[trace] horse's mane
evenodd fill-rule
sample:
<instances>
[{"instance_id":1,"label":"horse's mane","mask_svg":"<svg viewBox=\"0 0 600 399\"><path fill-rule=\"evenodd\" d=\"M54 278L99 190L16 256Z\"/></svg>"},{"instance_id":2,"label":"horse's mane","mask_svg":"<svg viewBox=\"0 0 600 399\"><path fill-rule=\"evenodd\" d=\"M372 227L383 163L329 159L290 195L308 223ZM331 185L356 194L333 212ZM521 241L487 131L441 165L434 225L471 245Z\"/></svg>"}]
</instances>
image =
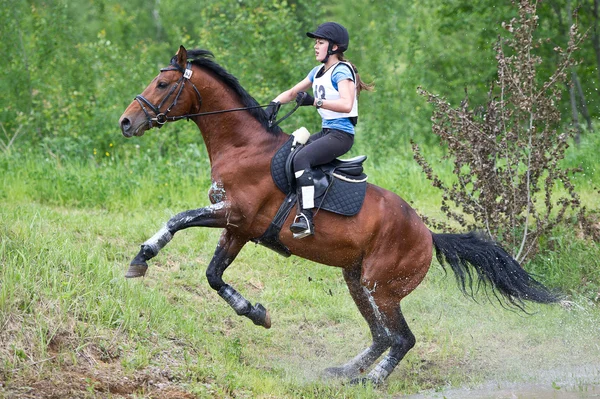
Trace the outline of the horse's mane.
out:
<instances>
[{"instance_id":1,"label":"horse's mane","mask_svg":"<svg viewBox=\"0 0 600 399\"><path fill-rule=\"evenodd\" d=\"M219 79L236 93L240 98L244 107L255 107L259 105L257 101L241 86L237 78L232 75L213 60L214 54L208 50L200 49L187 50L187 56L191 63L199 67L207 69L216 75ZM275 134L281 133L280 126L268 127L268 119L263 108L253 108L248 110L251 115L260 122L263 127L270 133ZM176 55L171 59L171 63L176 62Z\"/></svg>"}]
</instances>

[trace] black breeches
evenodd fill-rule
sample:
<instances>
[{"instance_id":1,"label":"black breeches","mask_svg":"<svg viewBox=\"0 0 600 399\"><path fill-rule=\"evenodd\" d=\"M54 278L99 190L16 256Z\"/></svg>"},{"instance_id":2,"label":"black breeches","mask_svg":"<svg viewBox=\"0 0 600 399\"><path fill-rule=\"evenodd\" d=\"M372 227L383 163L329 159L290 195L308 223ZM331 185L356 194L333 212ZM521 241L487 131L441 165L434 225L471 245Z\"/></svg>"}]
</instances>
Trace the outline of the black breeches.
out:
<instances>
[{"instance_id":1,"label":"black breeches","mask_svg":"<svg viewBox=\"0 0 600 399\"><path fill-rule=\"evenodd\" d=\"M310 136L308 143L298 152L293 161L294 168L294 172L301 171L319 165L327 163L348 152L352 147L354 140L354 135L339 130L331 129L324 129L319 132Z\"/></svg>"}]
</instances>

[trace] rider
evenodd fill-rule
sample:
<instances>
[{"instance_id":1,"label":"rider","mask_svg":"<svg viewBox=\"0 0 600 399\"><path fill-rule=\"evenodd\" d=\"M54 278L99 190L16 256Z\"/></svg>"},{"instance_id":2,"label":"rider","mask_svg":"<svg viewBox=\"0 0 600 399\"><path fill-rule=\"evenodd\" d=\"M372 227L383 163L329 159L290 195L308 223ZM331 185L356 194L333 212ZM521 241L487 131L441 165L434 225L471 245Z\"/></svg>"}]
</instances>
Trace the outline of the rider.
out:
<instances>
[{"instance_id":1,"label":"rider","mask_svg":"<svg viewBox=\"0 0 600 399\"><path fill-rule=\"evenodd\" d=\"M307 32L307 36L315 40L314 48L316 60L323 64L313 68L305 78L290 89L279 94L270 104L266 111L270 119L276 113L282 103L288 103L295 99L300 106L315 106L322 118L322 130L310 137L307 144L294 157L293 164L299 201L297 215L290 228L296 238L302 238L314 234L313 216L314 200L314 188L311 167L327 163L348 152L353 144L356 124L358 116L358 94L363 89L371 90L371 86L361 82L355 67L345 59L343 53L348 49L349 37L346 27L334 22L324 22L313 32ZM314 97L305 92L312 86Z\"/></svg>"}]
</instances>

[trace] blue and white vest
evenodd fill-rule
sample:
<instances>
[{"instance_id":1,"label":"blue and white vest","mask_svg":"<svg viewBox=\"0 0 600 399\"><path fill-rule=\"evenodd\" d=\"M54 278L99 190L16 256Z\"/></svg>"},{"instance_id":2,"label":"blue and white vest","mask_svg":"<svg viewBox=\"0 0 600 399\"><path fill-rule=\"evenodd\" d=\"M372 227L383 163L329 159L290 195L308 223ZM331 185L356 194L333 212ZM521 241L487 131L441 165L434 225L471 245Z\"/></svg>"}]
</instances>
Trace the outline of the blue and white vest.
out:
<instances>
[{"instance_id":1,"label":"blue and white vest","mask_svg":"<svg viewBox=\"0 0 600 399\"><path fill-rule=\"evenodd\" d=\"M356 76L350 63L340 61L340 62L329 68L323 75L318 77L315 75L313 82L313 91L315 98L325 100L336 100L340 98L340 92L333 87L332 74L335 68L341 63L347 65L352 73L356 85ZM355 85L354 100L352 110L348 113L343 113L319 108L318 111L322 118L327 120L334 119L355 117L358 116L358 107L357 90Z\"/></svg>"}]
</instances>

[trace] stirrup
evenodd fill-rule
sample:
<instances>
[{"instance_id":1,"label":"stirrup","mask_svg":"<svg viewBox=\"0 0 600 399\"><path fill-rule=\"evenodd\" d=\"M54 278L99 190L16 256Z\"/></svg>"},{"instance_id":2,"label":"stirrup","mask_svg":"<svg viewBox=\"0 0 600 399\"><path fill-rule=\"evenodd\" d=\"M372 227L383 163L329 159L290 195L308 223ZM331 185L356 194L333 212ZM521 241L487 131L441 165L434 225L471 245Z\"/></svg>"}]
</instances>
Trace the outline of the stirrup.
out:
<instances>
[{"instance_id":1,"label":"stirrup","mask_svg":"<svg viewBox=\"0 0 600 399\"><path fill-rule=\"evenodd\" d=\"M309 219L304 213L300 213L295 217L294 221L290 227L293 234L293 238L297 239L301 239L314 234L313 225Z\"/></svg>"}]
</instances>

